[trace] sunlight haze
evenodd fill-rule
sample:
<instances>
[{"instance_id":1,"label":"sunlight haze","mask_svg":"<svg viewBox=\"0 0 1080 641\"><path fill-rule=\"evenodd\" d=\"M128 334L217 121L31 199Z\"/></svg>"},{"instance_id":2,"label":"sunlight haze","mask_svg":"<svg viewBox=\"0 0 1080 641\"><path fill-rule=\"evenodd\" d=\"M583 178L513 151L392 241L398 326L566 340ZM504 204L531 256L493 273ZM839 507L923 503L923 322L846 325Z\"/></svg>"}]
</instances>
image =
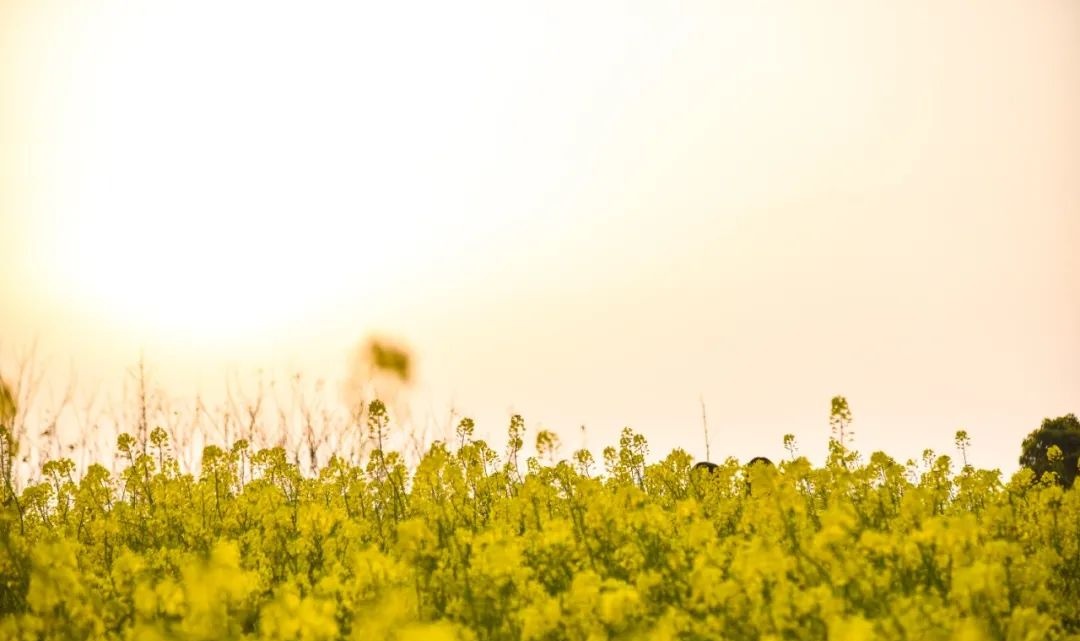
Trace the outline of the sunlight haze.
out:
<instances>
[{"instance_id":1,"label":"sunlight haze","mask_svg":"<svg viewBox=\"0 0 1080 641\"><path fill-rule=\"evenodd\" d=\"M1080 410L1080 4L1064 0L960 2L329 2L4 0L0 19L0 358L33 344L62 374L69 365L85 380L116 388L142 353L164 386L183 395L220 388L229 372L296 370L337 382L347 375L349 353L370 332L386 332L410 344L418 360L412 414L444 428L451 411L477 419L477 433L501 445L511 412L524 414L531 435L544 426L559 433L566 449L604 447L627 425L647 436L654 457L679 446L703 460L702 400L706 409L713 459L785 456L781 437L794 432L807 457L825 456L830 398L841 393L852 403L856 449L916 458L927 447L952 455L955 430L969 431L973 464L1013 472L1023 437L1045 418Z\"/></svg>"}]
</instances>

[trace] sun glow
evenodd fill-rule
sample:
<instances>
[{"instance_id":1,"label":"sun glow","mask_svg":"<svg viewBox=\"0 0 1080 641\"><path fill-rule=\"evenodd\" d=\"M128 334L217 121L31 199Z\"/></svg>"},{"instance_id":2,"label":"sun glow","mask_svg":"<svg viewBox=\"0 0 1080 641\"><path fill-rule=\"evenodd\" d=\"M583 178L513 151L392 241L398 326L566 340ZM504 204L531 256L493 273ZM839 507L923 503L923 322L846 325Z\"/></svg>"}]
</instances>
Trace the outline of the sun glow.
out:
<instances>
[{"instance_id":1,"label":"sun glow","mask_svg":"<svg viewBox=\"0 0 1080 641\"><path fill-rule=\"evenodd\" d=\"M650 257L660 248L683 253L685 242L653 229L653 208L689 208L695 220L734 221L759 194L783 193L773 180L723 178L740 166L773 167L782 158L807 158L830 138L824 135L785 147L785 154L744 154L716 160L702 136L720 125L723 139L754 128L763 110L722 90L703 103L682 99L689 87L716 85L713 76L755 83L755 101L791 103L780 83L767 81L779 54L748 35L770 23L767 14L740 14L726 42L748 50L742 57L698 55L705 43L690 17L647 3L625 12L617 2L573 7L581 21L565 22L561 6L482 2L470 5L354 3L318 0L300 7L243 1L164 0L138 8L118 1L73 7L47 1L22 5L36 20L21 16L20 86L25 86L19 132L35 155L31 185L34 242L49 260L29 259L43 268L33 278L55 305L97 318L116 330L184 342L196 337L222 339L289 332L298 321L342 314L342 301L412 297L440 286L448 298L465 289L516 291L523 278L548 291L562 290L603 254L606 278L632 281L646 276ZM659 193L689 194L701 180L726 201L657 201ZM664 114L672 98L688 111L674 121ZM762 71L758 80L738 63L746 59ZM801 118L788 119L787 129L802 131ZM677 59L687 64L682 73L669 73ZM690 163L710 170L676 170ZM657 190L671 180L680 188Z\"/></svg>"},{"instance_id":2,"label":"sun glow","mask_svg":"<svg viewBox=\"0 0 1080 641\"><path fill-rule=\"evenodd\" d=\"M460 183L492 149L484 133L499 126L485 78L491 66L467 43L448 56L444 50L454 29L408 23L406 14L371 8L329 11L308 7L300 15L255 3L196 3L156 2L152 9L102 4L69 21L62 50L40 53L48 82L35 101L46 143L46 178L34 191L49 214L35 221L36 233L57 259L46 267L59 294L119 326L161 333L221 337L277 330L340 305L342 297L391 288L393 279L436 257L463 206ZM405 43L388 35L410 25L414 37ZM468 17L447 13L448 21Z\"/></svg>"}]
</instances>

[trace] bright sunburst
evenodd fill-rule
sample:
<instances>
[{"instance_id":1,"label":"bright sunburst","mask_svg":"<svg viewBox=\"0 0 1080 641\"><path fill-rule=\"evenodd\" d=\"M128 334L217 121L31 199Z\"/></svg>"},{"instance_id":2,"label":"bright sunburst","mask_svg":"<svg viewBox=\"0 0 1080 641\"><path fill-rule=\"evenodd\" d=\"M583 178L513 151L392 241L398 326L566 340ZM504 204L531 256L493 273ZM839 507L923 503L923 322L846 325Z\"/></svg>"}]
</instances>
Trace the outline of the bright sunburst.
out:
<instances>
[{"instance_id":1,"label":"bright sunburst","mask_svg":"<svg viewBox=\"0 0 1080 641\"><path fill-rule=\"evenodd\" d=\"M489 128L498 120L477 106L495 104L485 92L487 68L474 49L460 46L452 57L439 53L454 32L416 25L416 40L388 39L386 26L406 20L406 14L373 8L297 13L244 3L163 2L141 13L122 8L91 11L69 25L65 51L44 56L54 82L36 100L48 118L48 183L36 186L55 214L37 222L39 236L59 259L47 267L64 300L83 300L84 308L118 326L156 333L224 337L279 330L301 317L315 317L341 302L340 297L366 291L434 256L460 212L462 176L485 154L482 119ZM261 22L258 30L247 29L256 15ZM402 247L409 248L409 261L401 260Z\"/></svg>"}]
</instances>

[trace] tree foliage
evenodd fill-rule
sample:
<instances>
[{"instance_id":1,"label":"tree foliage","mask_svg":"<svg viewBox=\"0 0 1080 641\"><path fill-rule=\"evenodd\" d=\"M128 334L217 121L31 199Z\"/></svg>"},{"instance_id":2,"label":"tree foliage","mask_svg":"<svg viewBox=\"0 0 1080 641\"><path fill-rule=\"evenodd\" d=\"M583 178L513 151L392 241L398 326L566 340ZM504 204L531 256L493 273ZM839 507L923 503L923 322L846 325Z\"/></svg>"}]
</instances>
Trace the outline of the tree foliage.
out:
<instances>
[{"instance_id":1,"label":"tree foliage","mask_svg":"<svg viewBox=\"0 0 1080 641\"><path fill-rule=\"evenodd\" d=\"M1045 418L1039 428L1033 431L1024 439L1019 464L1035 473L1037 479L1048 473L1053 473L1057 481L1066 487L1071 487L1076 479L1080 462L1080 422L1075 415L1071 413L1054 419Z\"/></svg>"}]
</instances>

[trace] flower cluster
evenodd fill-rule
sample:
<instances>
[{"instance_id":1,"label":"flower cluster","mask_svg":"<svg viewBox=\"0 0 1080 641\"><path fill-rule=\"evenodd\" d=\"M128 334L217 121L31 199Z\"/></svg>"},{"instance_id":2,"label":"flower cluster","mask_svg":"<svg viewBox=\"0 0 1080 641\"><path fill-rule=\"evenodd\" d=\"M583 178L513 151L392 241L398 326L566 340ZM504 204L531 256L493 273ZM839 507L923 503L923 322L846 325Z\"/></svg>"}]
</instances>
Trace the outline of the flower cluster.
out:
<instances>
[{"instance_id":1,"label":"flower cluster","mask_svg":"<svg viewBox=\"0 0 1080 641\"><path fill-rule=\"evenodd\" d=\"M281 448L251 451L245 441L205 448L199 476L180 473L162 433L141 450L123 436L117 446L127 465L118 475L94 465L79 479L70 460L44 464L39 480L17 493L8 488L0 512L0 638L14 640L297 639L534 641L624 639L829 640L1009 640L1080 639L1080 493L1021 471L1011 479L967 466L955 472L948 458L928 455L922 467L875 453L865 461L838 443L823 468L796 457L775 467L726 461L710 471L692 469L692 459L680 449L649 465L645 438L629 431L602 455L602 473L588 451L556 462L549 433L541 433L540 457L518 462L525 424L513 418L507 455L500 457L463 422L453 446L436 442L411 471L399 453L377 449L360 462L335 457L315 475L302 474L298 461Z\"/></svg>"}]
</instances>

